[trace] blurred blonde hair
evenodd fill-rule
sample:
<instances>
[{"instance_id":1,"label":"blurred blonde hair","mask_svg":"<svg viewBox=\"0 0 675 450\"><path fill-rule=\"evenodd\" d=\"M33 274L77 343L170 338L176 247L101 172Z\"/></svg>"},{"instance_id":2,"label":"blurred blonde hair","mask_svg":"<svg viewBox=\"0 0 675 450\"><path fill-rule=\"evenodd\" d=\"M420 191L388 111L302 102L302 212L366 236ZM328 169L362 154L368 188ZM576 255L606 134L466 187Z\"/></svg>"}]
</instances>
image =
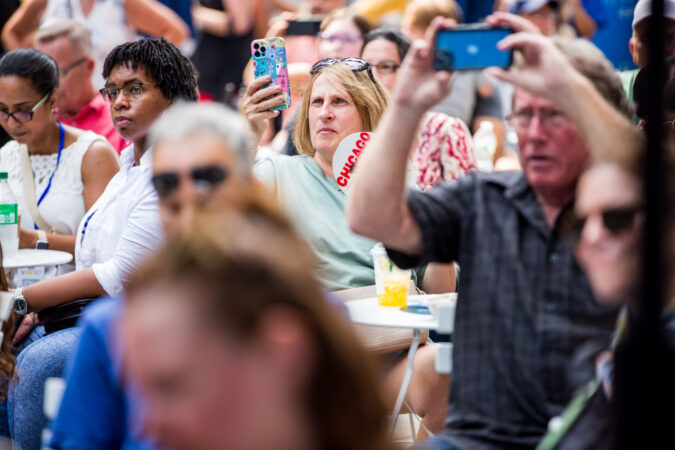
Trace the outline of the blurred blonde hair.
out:
<instances>
[{"instance_id":1,"label":"blurred blonde hair","mask_svg":"<svg viewBox=\"0 0 675 450\"><path fill-rule=\"evenodd\" d=\"M322 68L322 70L311 77L306 87L293 132L293 139L299 153L303 155L314 156L315 152L311 142L311 135L309 127L309 110L313 87L316 80L321 76L325 76L338 83L347 91L356 107L364 126L364 131L373 131L377 125L388 104L389 99L383 85L375 78L370 76L367 71L353 72L344 64L338 63Z\"/></svg>"}]
</instances>

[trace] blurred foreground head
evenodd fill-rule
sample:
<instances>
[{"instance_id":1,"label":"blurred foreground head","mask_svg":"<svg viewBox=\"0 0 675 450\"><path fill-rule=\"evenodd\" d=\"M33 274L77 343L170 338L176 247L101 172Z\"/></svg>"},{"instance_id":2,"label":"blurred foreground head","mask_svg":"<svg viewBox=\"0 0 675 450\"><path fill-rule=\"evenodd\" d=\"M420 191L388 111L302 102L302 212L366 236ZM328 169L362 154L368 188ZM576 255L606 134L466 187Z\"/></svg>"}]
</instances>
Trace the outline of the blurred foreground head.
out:
<instances>
[{"instance_id":1,"label":"blurred foreground head","mask_svg":"<svg viewBox=\"0 0 675 450\"><path fill-rule=\"evenodd\" d=\"M644 226L644 148L637 148L631 153L602 154L583 175L579 183L575 207L577 216L583 220L583 226L577 229L578 238L577 254L588 275L598 298L605 302L633 302L639 299L640 280ZM665 82L661 97L663 118L663 141L666 164L665 185L661 188L667 208L663 211L664 227L663 243L664 261L669 275L675 267L675 215L672 207L675 203L675 120L675 55L665 59ZM634 92L638 117L646 118L655 101L650 96L648 66L641 69L635 81ZM675 292L675 285L666 287L669 299Z\"/></svg>"},{"instance_id":2,"label":"blurred foreground head","mask_svg":"<svg viewBox=\"0 0 675 450\"><path fill-rule=\"evenodd\" d=\"M385 413L372 369L349 326L324 299L319 283L311 276L313 263L311 252L294 233L286 219L267 206L252 202L185 236L174 236L136 275L128 287L128 300L121 331L125 347L125 372L140 389L147 406L144 429L169 448L287 449L380 449Z\"/></svg>"},{"instance_id":3,"label":"blurred foreground head","mask_svg":"<svg viewBox=\"0 0 675 450\"><path fill-rule=\"evenodd\" d=\"M160 213L164 228L168 234L188 232L194 225L196 216L201 212L217 212L243 201L257 189L251 174L254 154L250 140L248 123L236 113L224 106L213 103L207 104L179 103L168 110L154 123L149 135L150 146L154 146L153 157L153 183L159 195Z\"/></svg>"}]
</instances>

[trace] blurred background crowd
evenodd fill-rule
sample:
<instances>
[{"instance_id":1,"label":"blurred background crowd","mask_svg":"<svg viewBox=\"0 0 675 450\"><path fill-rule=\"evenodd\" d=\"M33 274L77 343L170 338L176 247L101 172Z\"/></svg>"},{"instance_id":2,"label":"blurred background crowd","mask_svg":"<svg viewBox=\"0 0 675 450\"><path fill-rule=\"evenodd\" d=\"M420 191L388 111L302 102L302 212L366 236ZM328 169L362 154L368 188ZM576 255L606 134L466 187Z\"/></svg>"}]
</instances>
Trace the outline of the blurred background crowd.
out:
<instances>
[{"instance_id":1,"label":"blurred background crowd","mask_svg":"<svg viewBox=\"0 0 675 450\"><path fill-rule=\"evenodd\" d=\"M18 449L379 449L604 448L671 447L662 439L675 417L673 334L673 157L675 153L675 0L2 0L0 7L0 241L5 265L22 250L59 250L73 263L0 270L4 317L0 355L0 446ZM374 297L378 291L373 247L383 243L393 264L410 270L410 294L458 294L453 335L425 333L419 347L407 329L400 333L351 325L348 302ZM431 69L437 31L477 21L514 31L498 45L515 53L512 67L446 72ZM270 76L256 76L253 40L284 38L290 105ZM386 421L403 384L403 410L416 420L407 436L393 438ZM356 133L368 145L337 167L342 140ZM439 352L450 352L451 369L438 370ZM652 414L639 422L637 410Z\"/></svg>"}]
</instances>

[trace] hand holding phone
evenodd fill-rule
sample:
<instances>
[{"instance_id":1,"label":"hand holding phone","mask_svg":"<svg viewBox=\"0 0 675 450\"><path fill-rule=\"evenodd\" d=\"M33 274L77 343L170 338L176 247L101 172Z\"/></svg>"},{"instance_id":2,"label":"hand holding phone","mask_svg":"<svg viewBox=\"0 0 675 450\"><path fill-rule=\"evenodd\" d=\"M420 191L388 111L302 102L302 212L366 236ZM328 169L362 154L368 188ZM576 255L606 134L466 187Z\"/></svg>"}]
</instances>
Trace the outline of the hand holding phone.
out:
<instances>
[{"instance_id":1,"label":"hand holding phone","mask_svg":"<svg viewBox=\"0 0 675 450\"><path fill-rule=\"evenodd\" d=\"M497 48L497 43L510 34L512 30L505 28L491 28L484 24L471 24L469 25L461 25L451 29L442 29L437 32L434 42L433 57L433 66L435 70L451 71L470 70L480 70L493 66L505 68L510 66L512 61L512 51L503 51Z\"/></svg>"},{"instance_id":2,"label":"hand holding phone","mask_svg":"<svg viewBox=\"0 0 675 450\"><path fill-rule=\"evenodd\" d=\"M254 40L251 45L252 58L255 78L259 78L265 75L269 75L274 83L281 87L284 103L270 109L275 110L280 110L287 109L291 104L290 89L284 38L279 37Z\"/></svg>"}]
</instances>

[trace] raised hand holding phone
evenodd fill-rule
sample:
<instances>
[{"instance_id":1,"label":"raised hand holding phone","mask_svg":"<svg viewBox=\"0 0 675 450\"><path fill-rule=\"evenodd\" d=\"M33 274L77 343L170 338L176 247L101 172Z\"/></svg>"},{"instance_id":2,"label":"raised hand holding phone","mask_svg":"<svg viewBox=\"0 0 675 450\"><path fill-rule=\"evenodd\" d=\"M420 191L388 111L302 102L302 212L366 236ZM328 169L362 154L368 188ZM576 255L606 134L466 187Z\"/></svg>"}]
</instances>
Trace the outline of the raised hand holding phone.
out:
<instances>
[{"instance_id":1,"label":"raised hand holding phone","mask_svg":"<svg viewBox=\"0 0 675 450\"><path fill-rule=\"evenodd\" d=\"M420 116L430 108L448 95L450 91L450 82L452 74L448 71L437 71L433 69L433 54L434 40L438 30L452 28L456 25L453 19L443 19L439 17L433 20L425 34L425 39L414 41L399 70L396 84L393 95L393 101L407 108L410 112Z\"/></svg>"}]
</instances>

